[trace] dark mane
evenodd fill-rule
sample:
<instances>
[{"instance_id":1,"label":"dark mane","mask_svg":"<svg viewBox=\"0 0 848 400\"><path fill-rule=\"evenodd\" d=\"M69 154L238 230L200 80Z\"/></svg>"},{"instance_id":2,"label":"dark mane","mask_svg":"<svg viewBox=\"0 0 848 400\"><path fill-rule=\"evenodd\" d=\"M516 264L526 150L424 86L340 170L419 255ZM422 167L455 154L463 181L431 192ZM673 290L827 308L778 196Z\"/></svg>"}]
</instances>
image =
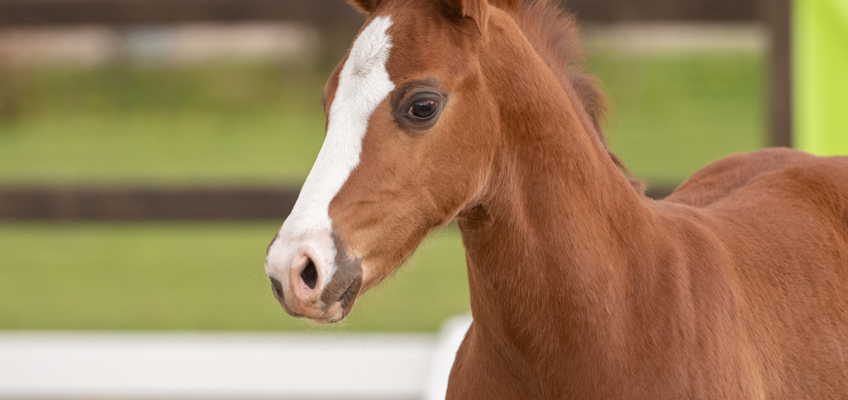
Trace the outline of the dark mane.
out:
<instances>
[{"instance_id":1,"label":"dark mane","mask_svg":"<svg viewBox=\"0 0 848 400\"><path fill-rule=\"evenodd\" d=\"M536 51L560 81L563 88L576 104L580 104L591 122L591 127L606 149L606 140L602 132L605 122L608 103L603 93L599 88L597 78L585 73L585 55L580 42L578 26L573 15L566 12L553 2L546 0L490 0L491 4L508 12L514 19ZM627 169L619 158L607 149L610 156L617 166L627 173Z\"/></svg>"}]
</instances>

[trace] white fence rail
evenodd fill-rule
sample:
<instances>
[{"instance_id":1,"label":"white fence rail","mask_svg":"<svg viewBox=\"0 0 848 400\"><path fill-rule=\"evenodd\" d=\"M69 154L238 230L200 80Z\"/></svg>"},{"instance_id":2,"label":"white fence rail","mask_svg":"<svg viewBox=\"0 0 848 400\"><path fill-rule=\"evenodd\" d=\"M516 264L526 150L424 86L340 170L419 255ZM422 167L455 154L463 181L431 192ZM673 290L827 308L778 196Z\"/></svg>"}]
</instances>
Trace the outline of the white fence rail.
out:
<instances>
[{"instance_id":1,"label":"white fence rail","mask_svg":"<svg viewBox=\"0 0 848 400\"><path fill-rule=\"evenodd\" d=\"M463 317L447 321L443 332L438 335L416 334L228 334L206 333L72 333L10 332L0 333L0 399L294 399L424 399L443 398L447 375L459 342L471 320Z\"/></svg>"}]
</instances>

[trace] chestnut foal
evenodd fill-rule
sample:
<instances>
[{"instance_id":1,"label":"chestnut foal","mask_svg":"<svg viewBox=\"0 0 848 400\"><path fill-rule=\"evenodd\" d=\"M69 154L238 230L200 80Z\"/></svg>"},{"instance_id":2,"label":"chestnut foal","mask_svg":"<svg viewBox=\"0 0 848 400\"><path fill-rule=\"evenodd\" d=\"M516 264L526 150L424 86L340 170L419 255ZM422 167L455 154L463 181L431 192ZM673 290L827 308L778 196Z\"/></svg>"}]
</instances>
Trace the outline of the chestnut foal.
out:
<instances>
[{"instance_id":1,"label":"chestnut foal","mask_svg":"<svg viewBox=\"0 0 848 400\"><path fill-rule=\"evenodd\" d=\"M325 90L326 139L293 211L269 247L265 268L278 301L292 315L329 323L343 319L361 294L378 283L414 250L430 230L456 218L466 247L473 323L456 357L448 390L449 399L848 399L848 158L819 158L782 148L729 157L700 170L665 201L651 201L630 183L606 147L597 127L604 111L602 97L581 70L574 23L546 1L426 0L353 0L369 18L344 59L331 76Z\"/></svg>"}]
</instances>

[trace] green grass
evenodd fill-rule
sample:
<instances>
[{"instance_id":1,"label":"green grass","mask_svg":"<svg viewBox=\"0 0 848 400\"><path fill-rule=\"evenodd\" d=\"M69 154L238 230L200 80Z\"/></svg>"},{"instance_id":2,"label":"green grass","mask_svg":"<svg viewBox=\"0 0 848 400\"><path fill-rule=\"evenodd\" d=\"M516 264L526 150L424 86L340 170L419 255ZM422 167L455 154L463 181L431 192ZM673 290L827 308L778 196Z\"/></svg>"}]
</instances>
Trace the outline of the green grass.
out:
<instances>
[{"instance_id":1,"label":"green grass","mask_svg":"<svg viewBox=\"0 0 848 400\"><path fill-rule=\"evenodd\" d=\"M324 119L320 101L325 74L264 65L229 64L174 68L115 66L92 69L49 68L25 71L2 71L6 96L0 98L0 184L173 185L211 186L216 185L261 186L302 183L323 140ZM608 135L611 146L638 177L657 182L678 182L709 161L736 152L756 149L765 145L765 117L764 58L760 54L718 53L671 55L623 55L597 54L592 58L591 71L599 77L613 104Z\"/></svg>"},{"instance_id":2,"label":"green grass","mask_svg":"<svg viewBox=\"0 0 848 400\"><path fill-rule=\"evenodd\" d=\"M48 68L28 71L7 71L7 80L15 79L16 84L6 83L13 98L0 119L0 184L13 185L51 184L135 185L262 185L299 184L305 178L323 140L324 117L320 102L324 78L311 71L287 70L267 65L230 64L185 68L110 67L95 69Z\"/></svg>"},{"instance_id":3,"label":"green grass","mask_svg":"<svg viewBox=\"0 0 848 400\"><path fill-rule=\"evenodd\" d=\"M279 225L271 223L115 224L4 224L0 225L0 329L147 330L366 330L433 331L449 316L468 311L468 292L463 252L457 230L446 229L430 236L413 259L379 287L371 291L358 301L352 314L339 326L327 327L287 316L273 298L263 268L265 246Z\"/></svg>"},{"instance_id":4,"label":"green grass","mask_svg":"<svg viewBox=\"0 0 848 400\"><path fill-rule=\"evenodd\" d=\"M0 186L34 184L248 186L299 184L304 179L321 145L324 121L320 102L324 74L262 65L230 64L183 68L145 68L134 66L113 66L94 69L48 68L24 71L0 71ZM468 299L463 254L456 230L445 230L426 243L416 258L382 286L363 297L342 327L324 328L286 316L273 299L262 269L264 248L281 221L265 223L107 224L0 223L0 329L363 330L435 330L445 317L467 311ZM622 157L637 177L655 182L676 183L707 162L734 152L752 150L764 145L764 57L756 54L617 55L595 54L590 69L601 79L613 105L608 135L611 147Z\"/></svg>"},{"instance_id":5,"label":"green grass","mask_svg":"<svg viewBox=\"0 0 848 400\"><path fill-rule=\"evenodd\" d=\"M765 81L766 61L762 55L745 53L706 53L702 54L632 54L624 56L600 55L592 58L591 71L600 79L612 105L607 135L611 149L621 157L637 178L660 183L678 183L709 162L737 152L752 151L766 146L766 94Z\"/></svg>"}]
</instances>

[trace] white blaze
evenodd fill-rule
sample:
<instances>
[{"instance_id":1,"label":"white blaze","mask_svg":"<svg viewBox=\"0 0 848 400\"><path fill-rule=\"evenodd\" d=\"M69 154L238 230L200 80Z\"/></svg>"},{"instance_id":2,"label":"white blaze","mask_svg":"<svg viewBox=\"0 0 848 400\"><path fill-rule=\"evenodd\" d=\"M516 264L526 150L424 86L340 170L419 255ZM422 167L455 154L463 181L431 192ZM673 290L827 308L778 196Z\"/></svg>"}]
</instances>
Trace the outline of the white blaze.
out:
<instances>
[{"instance_id":1,"label":"white blaze","mask_svg":"<svg viewBox=\"0 0 848 400\"><path fill-rule=\"evenodd\" d=\"M359 162L362 144L371 114L395 87L386 70L386 64L391 46L391 39L387 32L392 23L389 17L376 17L361 33L352 46L349 57L339 75L339 83L329 113L329 121L325 140L312 169L307 178L291 214L285 221L280 231L280 239L272 246L269 258L276 268L286 269L298 253L308 252L315 259L317 266L329 274L335 255L334 245L330 243L331 221L328 212L329 205ZM296 243L308 240L313 243Z\"/></svg>"}]
</instances>

